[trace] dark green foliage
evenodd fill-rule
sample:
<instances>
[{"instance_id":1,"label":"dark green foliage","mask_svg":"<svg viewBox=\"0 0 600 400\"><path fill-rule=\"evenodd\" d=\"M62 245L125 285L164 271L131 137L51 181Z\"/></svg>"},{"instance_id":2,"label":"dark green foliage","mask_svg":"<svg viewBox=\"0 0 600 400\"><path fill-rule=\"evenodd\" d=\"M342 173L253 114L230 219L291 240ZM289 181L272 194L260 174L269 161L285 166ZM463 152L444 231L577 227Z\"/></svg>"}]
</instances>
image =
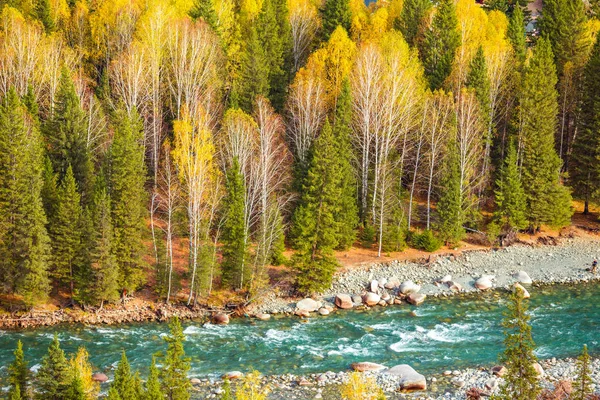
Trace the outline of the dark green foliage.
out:
<instances>
[{"instance_id":1,"label":"dark green foliage","mask_svg":"<svg viewBox=\"0 0 600 400\"><path fill-rule=\"evenodd\" d=\"M56 29L56 25L52 17L52 11L50 3L50 0L35 0L35 12L36 16L44 26L46 33L50 34Z\"/></svg>"},{"instance_id":2,"label":"dark green foliage","mask_svg":"<svg viewBox=\"0 0 600 400\"><path fill-rule=\"evenodd\" d=\"M43 131L47 142L48 154L52 162L53 168L60 178L64 177L69 166L72 168L84 205L90 197L93 187L93 166L91 156L87 144L87 117L82 107L73 82L67 69L63 67L61 74L52 117L45 123Z\"/></svg>"},{"instance_id":3,"label":"dark green foliage","mask_svg":"<svg viewBox=\"0 0 600 400\"><path fill-rule=\"evenodd\" d=\"M373 245L375 241L375 236L376 232L374 226L370 224L366 224L368 225L365 225L361 233L360 238L361 242L361 246L365 248L371 248Z\"/></svg>"},{"instance_id":4,"label":"dark green foliage","mask_svg":"<svg viewBox=\"0 0 600 400\"><path fill-rule=\"evenodd\" d=\"M255 24L251 24L247 29L246 38L242 60L241 73L239 85L237 88L237 96L239 96L239 107L249 113L252 111L256 97L261 96L267 97L269 93L270 87L269 81L270 71L269 65L270 61L259 35Z\"/></svg>"},{"instance_id":5,"label":"dark green foliage","mask_svg":"<svg viewBox=\"0 0 600 400\"><path fill-rule=\"evenodd\" d=\"M327 120L320 135L313 143L308 171L303 187L300 203L293 216L293 227L294 247L298 250L291 260L298 272L296 282L298 289L301 293L314 293L329 287L335 270L337 266L337 262L333 256L333 249L338 246L338 224L335 219L337 215L342 212L339 201L341 194L341 171L339 162L336 158L338 151L330 124Z\"/></svg>"},{"instance_id":6,"label":"dark green foliage","mask_svg":"<svg viewBox=\"0 0 600 400\"><path fill-rule=\"evenodd\" d=\"M562 77L567 61L576 66L582 66L587 55L589 45L587 21L584 3L582 0L548 0L544 2L542 15L538 22L538 26L542 36L549 40L555 58L558 75Z\"/></svg>"},{"instance_id":7,"label":"dark green foliage","mask_svg":"<svg viewBox=\"0 0 600 400\"><path fill-rule=\"evenodd\" d=\"M453 0L441 0L438 5L430 27L425 33L424 40L420 49L420 53L423 63L427 79L432 90L440 89L449 75L451 71L455 53L461 43L460 36L458 29L458 20L456 14L456 8Z\"/></svg>"},{"instance_id":8,"label":"dark green foliage","mask_svg":"<svg viewBox=\"0 0 600 400\"><path fill-rule=\"evenodd\" d=\"M339 164L340 174L340 187L341 195L339 199L339 205L341 212L336 215L336 222L338 226L337 245L337 249L349 249L356 239L356 228L359 221L356 188L357 188L354 171L351 162L353 155L352 142L351 144L352 103L350 87L348 80L344 80L336 105L335 118L333 126L333 139L336 144L338 153L336 157Z\"/></svg>"},{"instance_id":9,"label":"dark green foliage","mask_svg":"<svg viewBox=\"0 0 600 400\"><path fill-rule=\"evenodd\" d=\"M156 366L155 359L153 355L152 362L150 368L149 375L148 379L146 383L146 388L144 400L164 400L164 395L161 388L159 378L159 372Z\"/></svg>"},{"instance_id":10,"label":"dark green foliage","mask_svg":"<svg viewBox=\"0 0 600 400\"><path fill-rule=\"evenodd\" d=\"M285 245L285 233L283 224L283 220L281 215L278 211L276 216L277 220L277 225L275 228L277 235L273 242L273 245L271 251L271 255L270 260L271 264L276 265L281 265L286 264L288 260L283 253L286 250Z\"/></svg>"},{"instance_id":11,"label":"dark green foliage","mask_svg":"<svg viewBox=\"0 0 600 400\"><path fill-rule=\"evenodd\" d=\"M516 7L509 20L509 24L507 30L507 37L511 44L517 60L521 65L525 60L527 47L526 38L525 24L523 12L520 7Z\"/></svg>"},{"instance_id":12,"label":"dark green foliage","mask_svg":"<svg viewBox=\"0 0 600 400\"><path fill-rule=\"evenodd\" d=\"M429 252L433 252L439 249L442 245L442 241L435 237L431 230L426 230L422 232L416 232L411 234L411 244L414 248L425 251Z\"/></svg>"},{"instance_id":13,"label":"dark green foliage","mask_svg":"<svg viewBox=\"0 0 600 400\"><path fill-rule=\"evenodd\" d=\"M194 19L201 19L205 21L211 28L215 29L217 25L217 17L212 0L195 0L194 4L188 14Z\"/></svg>"},{"instance_id":14,"label":"dark green foliage","mask_svg":"<svg viewBox=\"0 0 600 400\"><path fill-rule=\"evenodd\" d=\"M134 290L144 281L142 256L144 252L144 247L142 239L145 228L146 200L147 196L144 187L146 179L146 170L144 160L144 148L142 142L143 133L141 120L137 114L129 115L123 110L117 110L114 136L109 155L110 163L108 185L108 189L111 200L111 214L114 231L113 249L119 268L119 278L120 286L130 291Z\"/></svg>"},{"instance_id":15,"label":"dark green foliage","mask_svg":"<svg viewBox=\"0 0 600 400\"><path fill-rule=\"evenodd\" d=\"M333 32L338 26L342 26L347 32L350 32L352 15L348 0L326 0L324 3L324 7L322 11L322 29L323 41L327 41Z\"/></svg>"},{"instance_id":16,"label":"dark green foliage","mask_svg":"<svg viewBox=\"0 0 600 400\"><path fill-rule=\"evenodd\" d=\"M577 360L577 377L574 382L573 389L572 400L586 400L593 394L592 383L592 378L591 376L592 372L591 359L588 353L587 345L584 345L581 353Z\"/></svg>"},{"instance_id":17,"label":"dark green foliage","mask_svg":"<svg viewBox=\"0 0 600 400\"><path fill-rule=\"evenodd\" d=\"M460 169L457 146L455 142L449 145L445 168L442 179L441 186L444 189L437 205L437 209L439 217L439 223L438 228L441 238L449 245L456 245L464 236L465 232L463 225L465 221L465 217L463 207L463 198L460 186Z\"/></svg>"},{"instance_id":18,"label":"dark green foliage","mask_svg":"<svg viewBox=\"0 0 600 400\"><path fill-rule=\"evenodd\" d=\"M227 172L227 178L226 185L227 195L224 201L224 211L225 219L222 236L223 248L222 247L223 260L221 266L223 284L232 288L240 289L246 287L250 282L251 267L248 265L248 242L245 215L245 186L237 158L234 158L231 166Z\"/></svg>"},{"instance_id":19,"label":"dark green foliage","mask_svg":"<svg viewBox=\"0 0 600 400\"><path fill-rule=\"evenodd\" d=\"M134 381L135 377L131 370L125 351L122 351L121 359L115 372L114 379L110 387L109 396L109 400L139 400L138 397ZM113 392L112 397L111 392Z\"/></svg>"},{"instance_id":20,"label":"dark green foliage","mask_svg":"<svg viewBox=\"0 0 600 400\"><path fill-rule=\"evenodd\" d=\"M0 255L0 280L3 286L1 291L11 293L15 292L24 296L25 303L30 306L44 301L50 291L48 273L49 241L45 227L46 219L41 196L43 160L40 136L34 125L30 124L27 114L15 91L11 89L0 105L0 227Z\"/></svg>"},{"instance_id":21,"label":"dark green foliage","mask_svg":"<svg viewBox=\"0 0 600 400\"><path fill-rule=\"evenodd\" d=\"M514 144L512 143L508 146L508 151L496 182L495 200L496 206L494 213L494 219L502 230L506 231L523 229L527 226L526 209L526 199L517 164L517 156Z\"/></svg>"},{"instance_id":22,"label":"dark green foliage","mask_svg":"<svg viewBox=\"0 0 600 400\"><path fill-rule=\"evenodd\" d=\"M61 348L56 334L50 346L49 346L47 355L42 360L41 366L38 371L36 379L37 389L37 395L40 400L63 400L68 398L70 378L71 377L69 365L64 352Z\"/></svg>"},{"instance_id":23,"label":"dark green foliage","mask_svg":"<svg viewBox=\"0 0 600 400\"><path fill-rule=\"evenodd\" d=\"M568 189L561 185L559 173L561 162L554 148L554 134L556 126L556 117L558 109L556 87L556 73L549 41L543 38L539 41L524 73L520 98L520 107L524 120L522 126L523 147L522 174L522 180L527 199L527 214L531 227L536 228L545 223L556 227L568 225L573 212L571 206L571 197Z\"/></svg>"},{"instance_id":24,"label":"dark green foliage","mask_svg":"<svg viewBox=\"0 0 600 400\"><path fill-rule=\"evenodd\" d=\"M400 17L395 23L395 27L400 30L406 41L411 46L416 46L418 37L422 30L423 21L432 6L431 0L406 0L403 5Z\"/></svg>"},{"instance_id":25,"label":"dark green foliage","mask_svg":"<svg viewBox=\"0 0 600 400\"><path fill-rule=\"evenodd\" d=\"M88 400L84 389L83 382L82 378L78 369L75 369L74 374L71 378L67 391L67 396L64 400Z\"/></svg>"},{"instance_id":26,"label":"dark green foliage","mask_svg":"<svg viewBox=\"0 0 600 400\"><path fill-rule=\"evenodd\" d=\"M485 55L482 46L479 46L475 55L471 61L466 84L468 88L473 89L480 108L481 119L485 127L487 128L489 122L491 110L490 99L490 82L488 76L488 72Z\"/></svg>"},{"instance_id":27,"label":"dark green foliage","mask_svg":"<svg viewBox=\"0 0 600 400\"><path fill-rule=\"evenodd\" d=\"M598 198L600 185L600 166L598 162L600 158L600 116L600 73L600 41L596 41L584 72L581 109L580 128L574 143L573 155L570 160L569 168L570 184L574 191L575 195L582 197L585 202L584 213L588 213L590 200Z\"/></svg>"},{"instance_id":28,"label":"dark green foliage","mask_svg":"<svg viewBox=\"0 0 600 400\"><path fill-rule=\"evenodd\" d=\"M119 299L119 287L118 283L119 275L118 265L113 250L113 229L111 215L111 205L109 196L105 189L102 189L95 197L92 217L93 221L93 231L90 235L91 239L90 253L91 269L91 277L90 284L91 296L94 302L101 304L106 301L111 302Z\"/></svg>"},{"instance_id":29,"label":"dark green foliage","mask_svg":"<svg viewBox=\"0 0 600 400\"><path fill-rule=\"evenodd\" d=\"M24 357L22 343L19 339L17 346L13 354L15 358L9 367L9 374L10 392L13 393L23 399L27 398L27 393L29 373L28 364Z\"/></svg>"},{"instance_id":30,"label":"dark green foliage","mask_svg":"<svg viewBox=\"0 0 600 400\"><path fill-rule=\"evenodd\" d=\"M185 352L183 346L185 339L181 325L177 318L173 318L170 323L170 335L164 338L168 346L166 354L162 360L160 374L163 392L168 400L188 400L190 397L190 391L191 385L187 375L190 368L190 359L185 356Z\"/></svg>"},{"instance_id":31,"label":"dark green foliage","mask_svg":"<svg viewBox=\"0 0 600 400\"><path fill-rule=\"evenodd\" d=\"M83 267L83 261L81 257L82 243L82 211L80 203L80 198L74 176L70 165L58 189L56 211L50 224L50 236L52 240L52 273L56 280L69 288L69 292L72 299L75 293L75 283L76 277Z\"/></svg>"},{"instance_id":32,"label":"dark green foliage","mask_svg":"<svg viewBox=\"0 0 600 400\"><path fill-rule=\"evenodd\" d=\"M533 364L537 362L534 352L535 345L531 335L530 317L527 312L528 308L521 289L516 289L511 294L505 319L502 324L504 328L505 336L504 342L505 350L500 359L507 369L507 373L504 377L505 382L501 389L501 399L506 400L527 400L536 399L540 392L540 388L536 371Z\"/></svg>"}]
</instances>

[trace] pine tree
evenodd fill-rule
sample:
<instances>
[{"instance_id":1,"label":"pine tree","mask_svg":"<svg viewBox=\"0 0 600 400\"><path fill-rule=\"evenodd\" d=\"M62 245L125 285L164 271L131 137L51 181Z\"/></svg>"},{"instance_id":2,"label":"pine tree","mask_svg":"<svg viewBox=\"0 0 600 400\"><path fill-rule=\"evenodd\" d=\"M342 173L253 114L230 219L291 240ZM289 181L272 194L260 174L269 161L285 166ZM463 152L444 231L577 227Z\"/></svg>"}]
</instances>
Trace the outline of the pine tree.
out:
<instances>
[{"instance_id":1,"label":"pine tree","mask_svg":"<svg viewBox=\"0 0 600 400\"><path fill-rule=\"evenodd\" d=\"M107 397L107 400L122 400L122 399L117 390L112 384L111 387L109 389Z\"/></svg>"},{"instance_id":2,"label":"pine tree","mask_svg":"<svg viewBox=\"0 0 600 400\"><path fill-rule=\"evenodd\" d=\"M213 2L212 0L195 0L194 4L188 14L194 19L201 19L205 21L212 29L216 31L217 23L218 21Z\"/></svg>"},{"instance_id":3,"label":"pine tree","mask_svg":"<svg viewBox=\"0 0 600 400\"><path fill-rule=\"evenodd\" d=\"M465 219L463 207L463 200L460 185L460 170L457 145L454 141L448 147L448 152L445 165L445 170L442 178L441 185L443 191L437 205L437 210L439 217L439 223L438 228L441 238L449 245L455 245L462 239L465 233L463 226Z\"/></svg>"},{"instance_id":4,"label":"pine tree","mask_svg":"<svg viewBox=\"0 0 600 400\"><path fill-rule=\"evenodd\" d=\"M52 162L54 172L58 173L60 181L64 176L69 166L71 166L84 204L86 204L92 192L93 165L90 152L87 145L87 117L85 112L82 108L80 100L68 70L62 68L52 116L45 124L43 129L47 144L49 156Z\"/></svg>"},{"instance_id":5,"label":"pine tree","mask_svg":"<svg viewBox=\"0 0 600 400\"><path fill-rule=\"evenodd\" d=\"M28 384L29 373L28 364L24 357L22 343L19 339L17 346L13 354L15 358L9 367L9 374L10 392L13 393L18 392L18 396L23 399L27 398Z\"/></svg>"},{"instance_id":6,"label":"pine tree","mask_svg":"<svg viewBox=\"0 0 600 400\"><path fill-rule=\"evenodd\" d=\"M238 160L235 157L231 166L227 172L227 179L226 184L227 196L224 202L224 211L225 219L222 236L223 248L222 252L223 258L221 266L223 284L232 288L241 289L247 286L250 281L251 268L247 265L248 247L248 242L245 215L244 217L245 201L245 187Z\"/></svg>"},{"instance_id":7,"label":"pine tree","mask_svg":"<svg viewBox=\"0 0 600 400\"><path fill-rule=\"evenodd\" d=\"M58 199L57 201L58 177L54 172L50 158L46 156L44 160L43 179L43 184L41 192L42 199L45 212L48 221L52 221L55 215Z\"/></svg>"},{"instance_id":8,"label":"pine tree","mask_svg":"<svg viewBox=\"0 0 600 400\"><path fill-rule=\"evenodd\" d=\"M571 399L574 400L586 400L593 394L591 373L592 373L591 360L587 349L587 345L584 345L581 353L577 360L577 377L574 383L574 390Z\"/></svg>"},{"instance_id":9,"label":"pine tree","mask_svg":"<svg viewBox=\"0 0 600 400\"><path fill-rule=\"evenodd\" d=\"M146 383L146 388L144 400L164 400L164 395L161 389L159 378L159 372L156 366L155 359L153 355L152 362L150 368L149 375L148 379Z\"/></svg>"},{"instance_id":10,"label":"pine tree","mask_svg":"<svg viewBox=\"0 0 600 400\"><path fill-rule=\"evenodd\" d=\"M482 46L479 46L475 55L471 61L466 83L467 87L473 89L480 107L480 114L484 125L487 127L489 121L491 109L490 100L490 82L488 76L488 72L486 60Z\"/></svg>"},{"instance_id":11,"label":"pine tree","mask_svg":"<svg viewBox=\"0 0 600 400\"><path fill-rule=\"evenodd\" d=\"M82 224L82 211L80 203L80 197L77 189L77 185L70 165L58 189L56 213L50 225L50 234L52 241L52 260L53 274L56 279L69 287L69 292L72 300L75 295L75 280L77 275L82 267L81 253L82 239L81 222Z\"/></svg>"},{"instance_id":12,"label":"pine tree","mask_svg":"<svg viewBox=\"0 0 600 400\"><path fill-rule=\"evenodd\" d=\"M115 399L124 400L139 400L137 394L134 382L134 375L131 370L125 351L123 349L120 361L115 372L114 380L110 388L112 392L114 388L114 393ZM109 398L113 400L110 393L112 393L109 390Z\"/></svg>"},{"instance_id":13,"label":"pine tree","mask_svg":"<svg viewBox=\"0 0 600 400\"><path fill-rule=\"evenodd\" d=\"M146 170L144 162L144 148L142 142L143 133L141 121L136 113L129 115L123 110L117 110L116 115L114 139L110 149L110 164L108 184L109 193L111 200L111 216L114 229L114 252L119 268L119 282L121 287L131 291L135 290L143 281L143 262L142 257L144 250L142 239L145 226L144 217L146 213L146 194L144 186L146 179Z\"/></svg>"},{"instance_id":14,"label":"pine tree","mask_svg":"<svg viewBox=\"0 0 600 400\"><path fill-rule=\"evenodd\" d=\"M522 179L527 199L527 213L531 227L536 228L544 223L554 226L564 226L569 224L572 213L570 192L560 184L559 170L561 162L554 148L554 135L558 108L556 88L556 73L549 41L543 38L539 41L524 73L520 98L521 113L524 119L522 126L523 148Z\"/></svg>"},{"instance_id":15,"label":"pine tree","mask_svg":"<svg viewBox=\"0 0 600 400\"><path fill-rule=\"evenodd\" d=\"M599 197L600 179L600 168L598 164L600 157L600 119L600 79L600 41L596 41L589 60L585 68L582 92L580 127L578 134L574 142L573 153L569 166L570 184L576 195L582 197L585 203L584 208L584 214L589 214L589 202Z\"/></svg>"},{"instance_id":16,"label":"pine tree","mask_svg":"<svg viewBox=\"0 0 600 400\"><path fill-rule=\"evenodd\" d=\"M36 380L38 387L38 396L40 400L63 400L68 398L70 377L69 365L64 352L60 347L60 343L56 334L48 349L48 353L42 360L41 366L38 371Z\"/></svg>"},{"instance_id":17,"label":"pine tree","mask_svg":"<svg viewBox=\"0 0 600 400\"><path fill-rule=\"evenodd\" d=\"M37 0L35 3L35 12L36 16L42 23L44 27L47 34L51 33L57 28L52 17L52 12L50 2L49 0Z\"/></svg>"},{"instance_id":18,"label":"pine tree","mask_svg":"<svg viewBox=\"0 0 600 400\"><path fill-rule=\"evenodd\" d=\"M338 246L338 228L335 216L342 212L339 201L342 195L340 184L342 178L339 163L337 159L338 151L338 145L335 141L329 120L325 122L320 135L313 143L308 171L302 190L300 203L293 216L293 231L294 245L297 250L292 259L292 263L296 266L297 271L296 284L300 293L311 293L320 291L330 286L337 262L333 256L333 249Z\"/></svg>"},{"instance_id":19,"label":"pine tree","mask_svg":"<svg viewBox=\"0 0 600 400\"><path fill-rule=\"evenodd\" d=\"M540 388L536 371L534 365L537 361L534 352L535 345L531 335L531 327L528 322L530 318L527 312L528 307L524 300L522 289L517 288L510 296L506 317L502 324L505 330L505 350L501 357L501 362L507 367L507 372L504 378L505 382L501 389L501 397L505 400L527 400L536 399L540 392Z\"/></svg>"},{"instance_id":20,"label":"pine tree","mask_svg":"<svg viewBox=\"0 0 600 400\"><path fill-rule=\"evenodd\" d=\"M521 7L515 7L514 11L511 16L509 22L506 35L512 46L517 61L522 65L525 61L526 53L527 49L526 36L524 16Z\"/></svg>"},{"instance_id":21,"label":"pine tree","mask_svg":"<svg viewBox=\"0 0 600 400\"><path fill-rule=\"evenodd\" d=\"M268 96L270 88L269 83L270 69L266 51L262 44L255 24L251 24L247 29L247 34L242 61L240 83L236 93L239 97L239 107L249 113L252 111L256 97L260 95L266 97Z\"/></svg>"},{"instance_id":22,"label":"pine tree","mask_svg":"<svg viewBox=\"0 0 600 400\"><path fill-rule=\"evenodd\" d=\"M349 3L349 0L326 0L324 3L324 7L322 11L322 29L323 41L327 41L333 32L338 26L342 26L347 32L350 32L351 26L352 15Z\"/></svg>"},{"instance_id":23,"label":"pine tree","mask_svg":"<svg viewBox=\"0 0 600 400\"><path fill-rule=\"evenodd\" d=\"M452 66L456 50L460 47L461 42L460 35L458 31L458 20L456 14L456 8L453 0L441 0L438 5L430 27L425 33L424 40L420 49L420 53L425 69L425 74L432 90L440 89L451 72Z\"/></svg>"},{"instance_id":24,"label":"pine tree","mask_svg":"<svg viewBox=\"0 0 600 400\"><path fill-rule=\"evenodd\" d=\"M400 17L396 22L395 27L399 29L408 44L413 47L417 45L418 36L421 32L422 26L424 22L424 19L432 6L431 0L406 0L403 5Z\"/></svg>"},{"instance_id":25,"label":"pine tree","mask_svg":"<svg viewBox=\"0 0 600 400\"><path fill-rule=\"evenodd\" d=\"M341 195L339 199L339 206L342 211L336 215L336 223L338 227L337 240L338 244L337 249L346 249L350 247L356 239L356 228L358 224L358 211L355 176L351 163L353 153L352 151L351 134L352 102L349 82L344 80L336 105L335 118L333 128L333 137L334 141L337 145L337 154L336 158L339 164L340 174L340 187Z\"/></svg>"},{"instance_id":26,"label":"pine tree","mask_svg":"<svg viewBox=\"0 0 600 400\"><path fill-rule=\"evenodd\" d=\"M101 304L106 301L111 302L119 299L118 270L118 265L113 252L113 229L111 217L111 210L110 199L105 189L101 189L94 201L93 224L94 229L92 233L91 260L92 277L91 278L91 296L94 301Z\"/></svg>"},{"instance_id":27,"label":"pine tree","mask_svg":"<svg viewBox=\"0 0 600 400\"><path fill-rule=\"evenodd\" d=\"M279 113L283 113L287 97L288 87L292 78L293 62L293 42L291 26L289 20L288 0L272 0L278 27L278 31L281 56L280 54L279 70L275 69L272 65L270 73L270 99L273 106Z\"/></svg>"},{"instance_id":28,"label":"pine tree","mask_svg":"<svg viewBox=\"0 0 600 400\"><path fill-rule=\"evenodd\" d=\"M42 148L39 133L28 121L27 114L15 92L12 88L2 101L0 108L0 225L2 229L0 233L0 278L5 291L23 295L26 305L31 306L46 300L50 288L47 269L48 269L49 241L45 227L46 219L41 196L42 184Z\"/></svg>"},{"instance_id":29,"label":"pine tree","mask_svg":"<svg viewBox=\"0 0 600 400\"><path fill-rule=\"evenodd\" d=\"M517 163L517 156L514 144L512 142L509 146L508 151L496 183L497 188L495 192L495 197L496 209L494 213L494 219L503 230L516 230L523 229L527 226L525 193L521 181Z\"/></svg>"},{"instance_id":30,"label":"pine tree","mask_svg":"<svg viewBox=\"0 0 600 400\"><path fill-rule=\"evenodd\" d=\"M170 321L170 335L164 338L168 345L167 351L162 363L160 374L163 390L168 400L188 400L190 397L190 391L191 385L187 376L190 366L190 359L185 356L183 345L185 338L182 327L177 317Z\"/></svg>"}]
</instances>

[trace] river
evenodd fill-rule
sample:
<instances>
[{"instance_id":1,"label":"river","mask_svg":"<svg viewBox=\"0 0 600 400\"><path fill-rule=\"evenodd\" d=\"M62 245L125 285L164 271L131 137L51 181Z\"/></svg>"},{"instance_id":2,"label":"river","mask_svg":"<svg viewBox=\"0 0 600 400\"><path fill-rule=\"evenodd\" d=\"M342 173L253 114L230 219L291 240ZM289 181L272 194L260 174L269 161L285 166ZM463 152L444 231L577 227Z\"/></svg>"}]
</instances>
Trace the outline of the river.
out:
<instances>
[{"instance_id":1,"label":"river","mask_svg":"<svg viewBox=\"0 0 600 400\"><path fill-rule=\"evenodd\" d=\"M185 349L192 361L191 376L215 375L232 370L258 370L265 374L292 373L296 375L330 370L338 371L347 369L350 363L358 361L373 361L390 366L406 362L424 374L465 367L494 364L503 348L501 322L507 295L497 291L484 294L426 300L420 307L404 305L360 311L340 311L326 317L316 317L304 322L294 317L275 318L269 321L238 319L226 326L203 325L191 322L184 323L186 338ZM145 376L151 355L165 348L162 338L168 331L167 325L155 323L129 325L89 327L83 326L61 326L22 331L0 331L0 376L5 379L17 340L22 340L30 367L37 368L54 334L58 335L62 346L68 353L80 346L86 346L96 370L109 372L119 360L121 349L125 349L133 368L140 369ZM575 356L585 342L592 354L600 354L600 284L584 284L576 286L550 286L530 289L532 297L529 301L534 340L537 345L536 354L541 358Z\"/></svg>"}]
</instances>

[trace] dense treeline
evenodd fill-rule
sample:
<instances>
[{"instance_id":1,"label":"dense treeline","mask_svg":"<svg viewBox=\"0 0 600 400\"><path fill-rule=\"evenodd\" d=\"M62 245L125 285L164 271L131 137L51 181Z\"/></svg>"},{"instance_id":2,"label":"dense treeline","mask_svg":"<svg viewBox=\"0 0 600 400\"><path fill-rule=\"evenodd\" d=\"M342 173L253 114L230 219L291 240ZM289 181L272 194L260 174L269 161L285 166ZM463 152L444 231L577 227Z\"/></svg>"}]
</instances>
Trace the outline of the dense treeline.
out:
<instances>
[{"instance_id":1,"label":"dense treeline","mask_svg":"<svg viewBox=\"0 0 600 400\"><path fill-rule=\"evenodd\" d=\"M599 26L597 4L573 0L545 1L539 35L526 36L529 15L522 2L492 1L481 6L470 0L393 0L365 5L359 0L236 0L36 1L2 0L0 19L0 278L4 295L18 295L30 307L59 292L75 304L102 306L149 283L166 302L183 293L189 305L213 290L213 284L254 294L268 283L266 265L284 262L285 243L295 250L292 260L300 292L317 292L328 285L337 265L333 251L347 249L358 240L378 253L402 250L408 244L428 250L460 242L467 229L486 230L492 240L511 231L568 224L571 216L571 190L587 204L599 196L600 46L595 39ZM174 266L184 245L188 271L181 275ZM493 211L493 219L483 218L482 210ZM416 200L426 201L420 211Z\"/></svg>"}]
</instances>

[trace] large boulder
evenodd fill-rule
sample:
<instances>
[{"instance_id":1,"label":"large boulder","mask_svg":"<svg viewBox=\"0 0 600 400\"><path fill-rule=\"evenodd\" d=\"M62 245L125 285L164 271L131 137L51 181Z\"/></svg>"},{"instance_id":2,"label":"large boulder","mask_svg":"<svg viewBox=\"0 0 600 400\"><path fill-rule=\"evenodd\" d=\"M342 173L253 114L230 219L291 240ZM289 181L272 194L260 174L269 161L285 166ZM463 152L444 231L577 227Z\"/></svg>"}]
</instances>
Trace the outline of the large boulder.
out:
<instances>
[{"instance_id":1,"label":"large boulder","mask_svg":"<svg viewBox=\"0 0 600 400\"><path fill-rule=\"evenodd\" d=\"M522 270L520 271L518 271L514 276L517 281L522 284L532 284L532 280L528 274L528 273Z\"/></svg>"},{"instance_id":2,"label":"large boulder","mask_svg":"<svg viewBox=\"0 0 600 400\"><path fill-rule=\"evenodd\" d=\"M243 377L243 373L239 371L231 371L226 373L221 377L224 379L232 380L239 379Z\"/></svg>"},{"instance_id":3,"label":"large boulder","mask_svg":"<svg viewBox=\"0 0 600 400\"><path fill-rule=\"evenodd\" d=\"M319 315L326 316L330 314L330 312L327 308L323 307L318 310Z\"/></svg>"},{"instance_id":4,"label":"large boulder","mask_svg":"<svg viewBox=\"0 0 600 400\"><path fill-rule=\"evenodd\" d=\"M369 288L370 292L374 293L378 293L379 287L379 282L376 280L372 280L370 283Z\"/></svg>"},{"instance_id":5,"label":"large boulder","mask_svg":"<svg viewBox=\"0 0 600 400\"><path fill-rule=\"evenodd\" d=\"M446 284L452 281L452 279L451 275L446 275L438 280L440 281L438 282L442 283L446 283Z\"/></svg>"},{"instance_id":6,"label":"large boulder","mask_svg":"<svg viewBox=\"0 0 600 400\"><path fill-rule=\"evenodd\" d=\"M356 305L361 305L363 304L363 300L361 296L359 295L355 295L353 296L352 297L352 302Z\"/></svg>"},{"instance_id":7,"label":"large boulder","mask_svg":"<svg viewBox=\"0 0 600 400\"><path fill-rule=\"evenodd\" d=\"M350 295L344 294L336 294L334 302L336 306L342 309L349 309L353 308L353 303L352 299Z\"/></svg>"},{"instance_id":8,"label":"large boulder","mask_svg":"<svg viewBox=\"0 0 600 400\"><path fill-rule=\"evenodd\" d=\"M260 320L265 321L269 320L271 317L271 315L267 313L259 313L258 315L257 313L255 317Z\"/></svg>"},{"instance_id":9,"label":"large boulder","mask_svg":"<svg viewBox=\"0 0 600 400\"><path fill-rule=\"evenodd\" d=\"M370 371L381 371L387 369L387 367L383 365L375 363L369 362L359 362L351 364L351 368L355 371L361 372Z\"/></svg>"},{"instance_id":10,"label":"large boulder","mask_svg":"<svg viewBox=\"0 0 600 400\"><path fill-rule=\"evenodd\" d=\"M507 372L507 368L503 366L499 365L501 366L495 366L491 368L491 373L494 375L499 377L503 377L506 373Z\"/></svg>"},{"instance_id":11,"label":"large boulder","mask_svg":"<svg viewBox=\"0 0 600 400\"><path fill-rule=\"evenodd\" d=\"M416 284L412 281L404 281L400 286L400 293L408 295L406 294L414 293L418 292L421 288L420 286Z\"/></svg>"},{"instance_id":12,"label":"large boulder","mask_svg":"<svg viewBox=\"0 0 600 400\"><path fill-rule=\"evenodd\" d=\"M296 303L296 309L299 311L313 312L318 310L321 306L322 305L321 303L310 298L306 298Z\"/></svg>"},{"instance_id":13,"label":"large boulder","mask_svg":"<svg viewBox=\"0 0 600 400\"><path fill-rule=\"evenodd\" d=\"M414 305L418 306L424 302L426 298L426 294L416 293L412 293L408 295L407 300L410 303Z\"/></svg>"},{"instance_id":14,"label":"large boulder","mask_svg":"<svg viewBox=\"0 0 600 400\"><path fill-rule=\"evenodd\" d=\"M378 304L381 300L380 296L375 293L368 293L363 296L363 302L368 306L374 306Z\"/></svg>"},{"instance_id":15,"label":"large boulder","mask_svg":"<svg viewBox=\"0 0 600 400\"><path fill-rule=\"evenodd\" d=\"M545 374L543 367L538 363L537 362L533 364L533 367L536 372L538 378L542 378Z\"/></svg>"},{"instance_id":16,"label":"large boulder","mask_svg":"<svg viewBox=\"0 0 600 400\"><path fill-rule=\"evenodd\" d=\"M228 324L230 319L228 315L223 313L218 313L214 315L212 319L213 324L220 325L226 325Z\"/></svg>"},{"instance_id":17,"label":"large boulder","mask_svg":"<svg viewBox=\"0 0 600 400\"><path fill-rule=\"evenodd\" d=\"M396 277L391 277L384 286L387 289L395 289L399 287L401 283L399 279Z\"/></svg>"},{"instance_id":18,"label":"large boulder","mask_svg":"<svg viewBox=\"0 0 600 400\"><path fill-rule=\"evenodd\" d=\"M108 377L106 374L99 372L98 373L94 373L92 376L92 379L93 381L102 383L107 382L109 378Z\"/></svg>"},{"instance_id":19,"label":"large boulder","mask_svg":"<svg viewBox=\"0 0 600 400\"><path fill-rule=\"evenodd\" d=\"M487 290L492 288L493 284L491 278L488 276L483 276L481 277L475 281L475 287L480 290Z\"/></svg>"},{"instance_id":20,"label":"large boulder","mask_svg":"<svg viewBox=\"0 0 600 400\"><path fill-rule=\"evenodd\" d=\"M401 364L403 365L398 365L384 371L383 373L395 376L400 378L399 382L401 390L426 390L427 386L425 377L414 370L413 368L406 364Z\"/></svg>"},{"instance_id":21,"label":"large boulder","mask_svg":"<svg viewBox=\"0 0 600 400\"><path fill-rule=\"evenodd\" d=\"M530 293L519 283L515 283L513 287L513 291L515 292L518 290L520 290L523 294L523 298L527 299L530 298Z\"/></svg>"}]
</instances>

